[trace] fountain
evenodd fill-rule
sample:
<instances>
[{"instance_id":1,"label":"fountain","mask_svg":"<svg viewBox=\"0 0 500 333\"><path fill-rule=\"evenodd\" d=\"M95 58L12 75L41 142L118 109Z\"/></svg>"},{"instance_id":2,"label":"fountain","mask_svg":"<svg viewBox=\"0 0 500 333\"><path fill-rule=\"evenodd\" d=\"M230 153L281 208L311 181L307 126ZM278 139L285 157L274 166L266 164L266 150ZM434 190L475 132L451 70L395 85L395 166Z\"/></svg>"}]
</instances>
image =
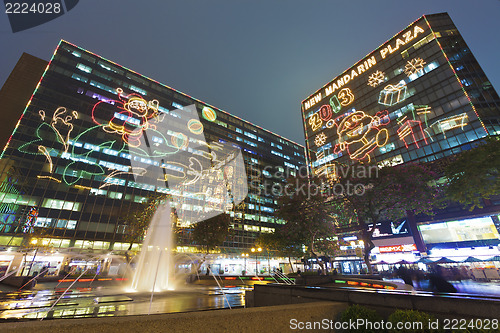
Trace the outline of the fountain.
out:
<instances>
[{"instance_id":1,"label":"fountain","mask_svg":"<svg viewBox=\"0 0 500 333\"><path fill-rule=\"evenodd\" d=\"M170 290L174 289L174 265L172 252L173 246L170 202L168 200L159 205L152 219L149 227L140 253L132 282L132 289L136 291L148 292Z\"/></svg>"}]
</instances>

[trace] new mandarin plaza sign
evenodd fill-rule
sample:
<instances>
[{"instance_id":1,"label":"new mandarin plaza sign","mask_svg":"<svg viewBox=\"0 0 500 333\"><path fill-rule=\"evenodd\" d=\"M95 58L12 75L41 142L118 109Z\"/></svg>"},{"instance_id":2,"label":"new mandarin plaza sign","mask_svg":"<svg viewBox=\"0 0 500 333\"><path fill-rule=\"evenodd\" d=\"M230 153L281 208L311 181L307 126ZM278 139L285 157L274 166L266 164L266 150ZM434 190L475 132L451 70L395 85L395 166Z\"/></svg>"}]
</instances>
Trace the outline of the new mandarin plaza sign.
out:
<instances>
[{"instance_id":1,"label":"new mandarin plaza sign","mask_svg":"<svg viewBox=\"0 0 500 333\"><path fill-rule=\"evenodd\" d=\"M341 100L339 104L344 105L348 100L348 91L341 89L349 83L354 81L358 76L371 70L375 70L377 65L381 62L387 59L394 53L415 40L425 32L425 28L422 23L419 23L409 27L402 32L398 34L369 55L363 59L325 86L318 92L311 96L303 102L303 110L306 111L318 103L323 99L330 96L336 91L340 90L339 96Z\"/></svg>"}]
</instances>

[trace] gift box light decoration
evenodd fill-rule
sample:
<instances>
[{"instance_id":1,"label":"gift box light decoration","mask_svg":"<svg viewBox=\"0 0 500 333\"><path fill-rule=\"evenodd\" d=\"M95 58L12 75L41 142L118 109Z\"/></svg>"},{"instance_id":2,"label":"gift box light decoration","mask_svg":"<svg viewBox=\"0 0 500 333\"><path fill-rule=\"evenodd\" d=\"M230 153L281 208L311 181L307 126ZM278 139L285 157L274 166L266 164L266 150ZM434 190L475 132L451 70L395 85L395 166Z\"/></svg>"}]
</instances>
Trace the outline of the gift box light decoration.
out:
<instances>
[{"instance_id":1,"label":"gift box light decoration","mask_svg":"<svg viewBox=\"0 0 500 333\"><path fill-rule=\"evenodd\" d=\"M457 128L463 129L468 123L468 115L465 113L461 113L461 114L441 119L433 123L430 127L437 133L441 132L446 139L446 133L448 131Z\"/></svg>"},{"instance_id":2,"label":"gift box light decoration","mask_svg":"<svg viewBox=\"0 0 500 333\"><path fill-rule=\"evenodd\" d=\"M405 100L407 96L407 87L405 81L401 81L396 85L388 84L380 93L378 102L383 105L390 106L394 105L401 102Z\"/></svg>"}]
</instances>

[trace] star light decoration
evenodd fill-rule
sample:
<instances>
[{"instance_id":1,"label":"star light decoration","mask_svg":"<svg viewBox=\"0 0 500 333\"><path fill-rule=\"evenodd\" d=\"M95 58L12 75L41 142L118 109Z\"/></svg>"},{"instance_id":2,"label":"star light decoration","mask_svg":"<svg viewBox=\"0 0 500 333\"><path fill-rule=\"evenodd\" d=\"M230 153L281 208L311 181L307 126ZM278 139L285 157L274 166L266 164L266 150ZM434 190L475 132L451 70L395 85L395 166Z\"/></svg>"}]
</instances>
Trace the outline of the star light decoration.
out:
<instances>
[{"instance_id":1,"label":"star light decoration","mask_svg":"<svg viewBox=\"0 0 500 333\"><path fill-rule=\"evenodd\" d=\"M405 71L404 69L405 74L409 77L412 75L416 74L420 71L423 70L424 66L426 63L423 59L418 57L408 61L405 66Z\"/></svg>"},{"instance_id":2,"label":"star light decoration","mask_svg":"<svg viewBox=\"0 0 500 333\"><path fill-rule=\"evenodd\" d=\"M377 70L369 76L367 84L373 87L375 87L379 85L381 83L385 81L385 73L381 71Z\"/></svg>"},{"instance_id":3,"label":"star light decoration","mask_svg":"<svg viewBox=\"0 0 500 333\"><path fill-rule=\"evenodd\" d=\"M327 136L323 133L321 133L316 136L314 141L317 147L319 147L325 144L327 139Z\"/></svg>"}]
</instances>

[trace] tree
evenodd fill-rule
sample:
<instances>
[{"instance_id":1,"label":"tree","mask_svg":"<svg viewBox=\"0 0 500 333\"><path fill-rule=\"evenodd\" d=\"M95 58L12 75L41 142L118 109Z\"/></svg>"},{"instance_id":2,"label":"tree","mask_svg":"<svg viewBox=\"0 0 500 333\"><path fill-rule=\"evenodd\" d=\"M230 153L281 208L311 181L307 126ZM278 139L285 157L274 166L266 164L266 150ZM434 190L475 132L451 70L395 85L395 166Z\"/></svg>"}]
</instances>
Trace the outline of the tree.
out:
<instances>
[{"instance_id":1,"label":"tree","mask_svg":"<svg viewBox=\"0 0 500 333\"><path fill-rule=\"evenodd\" d=\"M226 239L230 232L231 228L231 218L229 214L223 213L224 214L217 215L211 218L196 223L193 228L192 233L193 240L205 250L203 251L207 254L218 246L222 245Z\"/></svg>"},{"instance_id":2,"label":"tree","mask_svg":"<svg viewBox=\"0 0 500 333\"><path fill-rule=\"evenodd\" d=\"M293 273L293 266L291 258L297 258L302 257L304 253L302 249L302 244L296 243L292 238L288 237L278 228L272 233L262 233L256 240L256 245L261 247L267 249L269 256L271 252L278 256L287 257L292 271Z\"/></svg>"},{"instance_id":3,"label":"tree","mask_svg":"<svg viewBox=\"0 0 500 333\"><path fill-rule=\"evenodd\" d=\"M303 244L307 246L307 253L314 257L324 271L324 263L319 260L318 253L325 249L325 245L332 241L335 234L333 206L325 202L325 198L322 192L323 187L318 178L309 178L297 176L289 179L278 201L278 207L277 216L287 222L282 227L281 231L291 244Z\"/></svg>"},{"instance_id":4,"label":"tree","mask_svg":"<svg viewBox=\"0 0 500 333\"><path fill-rule=\"evenodd\" d=\"M141 242L158 207L162 201L170 199L168 195L160 194L153 194L144 201L127 212L120 217L120 221L126 226L124 237L124 241L130 243L127 252L131 250L134 242Z\"/></svg>"},{"instance_id":5,"label":"tree","mask_svg":"<svg viewBox=\"0 0 500 333\"><path fill-rule=\"evenodd\" d=\"M455 202L460 202L464 207L468 207L471 212L475 207L483 208L483 199L489 200L491 196L500 194L500 179L499 175L500 147L500 141L496 138L487 138L484 142L476 147L454 156L451 161L445 168L445 176L448 180L448 185L446 193L448 199Z\"/></svg>"},{"instance_id":6,"label":"tree","mask_svg":"<svg viewBox=\"0 0 500 333\"><path fill-rule=\"evenodd\" d=\"M376 224L383 221L396 221L404 217L409 213L418 214L422 213L431 215L438 199L442 197L442 187L435 185L436 174L426 167L420 164L403 164L395 166L387 166L379 169L375 166L354 165L342 167L335 184L328 189L330 193L330 201L343 206L345 211L351 211L356 218L352 219L350 223L351 230L358 230L364 243L364 260L371 274L372 268L369 261L369 254L374 247L372 237ZM373 228L367 228L370 223Z\"/></svg>"}]
</instances>

